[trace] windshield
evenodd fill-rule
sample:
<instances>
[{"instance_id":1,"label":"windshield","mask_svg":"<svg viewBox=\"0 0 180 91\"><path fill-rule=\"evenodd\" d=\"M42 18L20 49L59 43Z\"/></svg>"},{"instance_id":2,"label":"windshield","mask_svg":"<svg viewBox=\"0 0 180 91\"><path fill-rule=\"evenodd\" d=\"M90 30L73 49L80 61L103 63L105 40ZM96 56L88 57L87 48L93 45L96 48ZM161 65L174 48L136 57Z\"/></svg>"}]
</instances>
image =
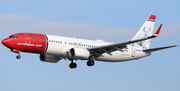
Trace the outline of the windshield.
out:
<instances>
[{"instance_id":1,"label":"windshield","mask_svg":"<svg viewBox=\"0 0 180 91\"><path fill-rule=\"evenodd\" d=\"M9 38L20 38L17 36L9 36Z\"/></svg>"}]
</instances>

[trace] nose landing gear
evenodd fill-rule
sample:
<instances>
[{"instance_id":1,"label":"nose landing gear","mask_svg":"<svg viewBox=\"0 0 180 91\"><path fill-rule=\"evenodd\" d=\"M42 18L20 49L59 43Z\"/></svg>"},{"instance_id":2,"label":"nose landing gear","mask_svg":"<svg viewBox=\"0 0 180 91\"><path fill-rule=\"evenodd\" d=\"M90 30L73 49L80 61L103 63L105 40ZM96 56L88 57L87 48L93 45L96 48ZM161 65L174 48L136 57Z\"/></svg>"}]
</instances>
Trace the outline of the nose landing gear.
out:
<instances>
[{"instance_id":1,"label":"nose landing gear","mask_svg":"<svg viewBox=\"0 0 180 91\"><path fill-rule=\"evenodd\" d=\"M12 52L17 53L19 54L15 57L18 59L22 58L21 57L20 54L20 50L12 49L11 50Z\"/></svg>"},{"instance_id":2,"label":"nose landing gear","mask_svg":"<svg viewBox=\"0 0 180 91\"><path fill-rule=\"evenodd\" d=\"M16 57L18 59L22 58L21 57L19 53Z\"/></svg>"}]
</instances>

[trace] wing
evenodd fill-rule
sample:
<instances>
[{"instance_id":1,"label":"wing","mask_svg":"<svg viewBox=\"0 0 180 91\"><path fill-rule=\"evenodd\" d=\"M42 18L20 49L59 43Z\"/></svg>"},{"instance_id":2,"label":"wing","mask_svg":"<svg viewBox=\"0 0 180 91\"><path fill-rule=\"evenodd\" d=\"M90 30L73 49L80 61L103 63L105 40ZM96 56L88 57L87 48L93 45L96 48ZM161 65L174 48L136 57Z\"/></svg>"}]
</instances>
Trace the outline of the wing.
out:
<instances>
[{"instance_id":1,"label":"wing","mask_svg":"<svg viewBox=\"0 0 180 91\"><path fill-rule=\"evenodd\" d=\"M178 46L176 45L172 46L169 46L156 48L148 49L142 51L146 52L152 52L160 50L169 48Z\"/></svg>"},{"instance_id":2,"label":"wing","mask_svg":"<svg viewBox=\"0 0 180 91\"><path fill-rule=\"evenodd\" d=\"M120 51L122 51L122 49L127 47L128 44L130 44L142 41L154 38L158 36L160 32L162 25L162 23L154 35L150 36L146 38L139 39L126 42L121 43L113 44L102 46L90 48L87 49L90 51L91 55L95 57L96 58L100 56L102 56L103 53L108 53L106 54L112 55L111 52L119 50Z\"/></svg>"}]
</instances>

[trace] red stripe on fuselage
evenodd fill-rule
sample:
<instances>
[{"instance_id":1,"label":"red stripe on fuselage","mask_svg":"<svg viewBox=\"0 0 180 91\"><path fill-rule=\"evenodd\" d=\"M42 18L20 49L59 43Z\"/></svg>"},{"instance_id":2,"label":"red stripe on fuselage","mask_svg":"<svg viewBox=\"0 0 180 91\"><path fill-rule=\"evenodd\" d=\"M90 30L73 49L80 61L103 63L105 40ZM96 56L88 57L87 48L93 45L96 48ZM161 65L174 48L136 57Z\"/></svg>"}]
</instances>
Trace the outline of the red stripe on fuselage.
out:
<instances>
[{"instance_id":1,"label":"red stripe on fuselage","mask_svg":"<svg viewBox=\"0 0 180 91\"><path fill-rule=\"evenodd\" d=\"M30 33L16 33L18 34L14 34L10 36L18 36L18 38L8 38L5 40L9 40L9 44L8 42L6 46L11 49L14 49L19 50L23 52L37 53L40 54L44 53L45 49L46 51L47 44L47 40L45 35L44 34Z\"/></svg>"}]
</instances>

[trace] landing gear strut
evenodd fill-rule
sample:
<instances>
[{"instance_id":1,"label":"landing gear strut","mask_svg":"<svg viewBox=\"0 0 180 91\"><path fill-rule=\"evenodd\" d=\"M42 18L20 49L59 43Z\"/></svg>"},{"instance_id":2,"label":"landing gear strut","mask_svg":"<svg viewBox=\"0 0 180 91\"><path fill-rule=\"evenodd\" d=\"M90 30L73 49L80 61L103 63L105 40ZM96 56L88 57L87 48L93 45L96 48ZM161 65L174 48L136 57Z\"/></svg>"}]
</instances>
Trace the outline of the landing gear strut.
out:
<instances>
[{"instance_id":1,"label":"landing gear strut","mask_svg":"<svg viewBox=\"0 0 180 91\"><path fill-rule=\"evenodd\" d=\"M95 63L93 59L95 58L91 56L89 57L89 61L87 61L87 66L94 66Z\"/></svg>"},{"instance_id":2,"label":"landing gear strut","mask_svg":"<svg viewBox=\"0 0 180 91\"><path fill-rule=\"evenodd\" d=\"M11 49L12 52L17 53L19 54L15 57L18 59L22 58L21 57L20 54L20 50L15 49Z\"/></svg>"},{"instance_id":3,"label":"landing gear strut","mask_svg":"<svg viewBox=\"0 0 180 91\"><path fill-rule=\"evenodd\" d=\"M72 69L77 67L77 64L73 62L72 58L71 61L71 63L69 65L70 68Z\"/></svg>"}]
</instances>

